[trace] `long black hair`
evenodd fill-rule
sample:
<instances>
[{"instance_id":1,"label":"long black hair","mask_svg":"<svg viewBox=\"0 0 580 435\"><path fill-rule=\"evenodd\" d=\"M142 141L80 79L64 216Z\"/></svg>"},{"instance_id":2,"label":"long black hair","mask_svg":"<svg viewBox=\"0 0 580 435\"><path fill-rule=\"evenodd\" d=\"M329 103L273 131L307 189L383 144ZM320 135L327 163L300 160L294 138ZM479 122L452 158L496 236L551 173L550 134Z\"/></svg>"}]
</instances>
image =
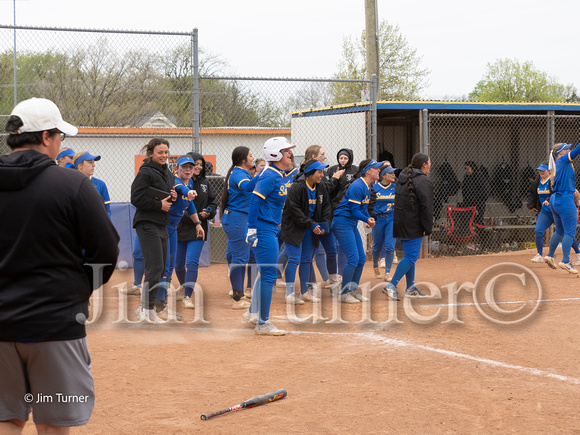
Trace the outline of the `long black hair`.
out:
<instances>
[{"instance_id":1,"label":"long black hair","mask_svg":"<svg viewBox=\"0 0 580 435\"><path fill-rule=\"evenodd\" d=\"M226 207L229 199L228 188L228 184L230 175L235 166L239 166L246 160L250 151L249 147L243 146L237 146L232 152L232 164L228 171L224 181L224 186L222 191L222 195L220 205L220 219Z\"/></svg>"},{"instance_id":2,"label":"long black hair","mask_svg":"<svg viewBox=\"0 0 580 435\"><path fill-rule=\"evenodd\" d=\"M415 188L413 182L412 175L413 169L421 169L424 164L428 163L429 159L429 155L422 153L416 153L413 157L410 164L406 167L406 182L409 192L410 201L413 212L415 209L415 205L416 193Z\"/></svg>"}]
</instances>

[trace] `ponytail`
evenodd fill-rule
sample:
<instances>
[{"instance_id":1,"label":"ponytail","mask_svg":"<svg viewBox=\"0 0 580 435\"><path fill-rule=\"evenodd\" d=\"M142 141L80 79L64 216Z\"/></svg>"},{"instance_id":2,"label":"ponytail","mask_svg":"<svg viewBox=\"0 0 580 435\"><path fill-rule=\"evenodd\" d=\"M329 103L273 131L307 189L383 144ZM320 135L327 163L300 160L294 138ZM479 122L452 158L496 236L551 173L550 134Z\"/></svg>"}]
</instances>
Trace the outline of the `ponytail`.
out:
<instances>
[{"instance_id":1,"label":"ponytail","mask_svg":"<svg viewBox=\"0 0 580 435\"><path fill-rule=\"evenodd\" d=\"M345 194L349 187L356 179L361 177L361 171L365 169L367 165L371 162L372 159L366 159L362 161L361 161L358 167L358 169L355 173L352 178L346 185L343 193Z\"/></svg>"},{"instance_id":2,"label":"ponytail","mask_svg":"<svg viewBox=\"0 0 580 435\"><path fill-rule=\"evenodd\" d=\"M241 165L247 158L250 151L249 147L241 146L237 146L232 152L232 164L229 169L225 178L222 193L220 204L220 220L223 215L224 211L226 208L229 198L229 178L233 169L236 167Z\"/></svg>"}]
</instances>

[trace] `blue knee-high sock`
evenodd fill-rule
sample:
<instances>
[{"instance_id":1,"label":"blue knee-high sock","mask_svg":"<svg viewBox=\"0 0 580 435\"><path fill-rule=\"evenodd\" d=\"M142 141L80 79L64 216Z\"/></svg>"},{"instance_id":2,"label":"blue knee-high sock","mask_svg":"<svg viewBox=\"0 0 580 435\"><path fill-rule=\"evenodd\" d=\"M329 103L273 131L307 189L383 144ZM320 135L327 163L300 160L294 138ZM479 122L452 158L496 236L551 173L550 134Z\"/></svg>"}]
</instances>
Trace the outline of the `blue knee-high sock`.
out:
<instances>
[{"instance_id":1,"label":"blue knee-high sock","mask_svg":"<svg viewBox=\"0 0 580 435\"><path fill-rule=\"evenodd\" d=\"M395 251L389 251L385 253L385 273L389 273L391 270L394 258Z\"/></svg>"},{"instance_id":2,"label":"blue knee-high sock","mask_svg":"<svg viewBox=\"0 0 580 435\"><path fill-rule=\"evenodd\" d=\"M364 268L364 264L362 265L357 265L354 272L353 277L353 290L351 291L357 291L359 286L362 274Z\"/></svg>"},{"instance_id":3,"label":"blue knee-high sock","mask_svg":"<svg viewBox=\"0 0 580 435\"><path fill-rule=\"evenodd\" d=\"M550 240L549 247L549 251L548 256L553 257L555 256L555 251L558 245L561 241L562 240L562 236L558 233L554 232Z\"/></svg>"},{"instance_id":4,"label":"blue knee-high sock","mask_svg":"<svg viewBox=\"0 0 580 435\"><path fill-rule=\"evenodd\" d=\"M260 308L261 280L262 279L258 278L255 283L253 289L251 303L249 310L252 314L258 313Z\"/></svg>"},{"instance_id":5,"label":"blue knee-high sock","mask_svg":"<svg viewBox=\"0 0 580 435\"><path fill-rule=\"evenodd\" d=\"M563 259L562 262L566 263L570 263L570 252L574 238L573 236L569 235L565 235L562 240Z\"/></svg>"},{"instance_id":6,"label":"blue knee-high sock","mask_svg":"<svg viewBox=\"0 0 580 435\"><path fill-rule=\"evenodd\" d=\"M379 267L380 255L380 251L374 251L374 249L372 252L372 256L373 268L377 268Z\"/></svg>"},{"instance_id":7,"label":"blue knee-high sock","mask_svg":"<svg viewBox=\"0 0 580 435\"><path fill-rule=\"evenodd\" d=\"M541 256L543 256L543 241L544 243L543 237L543 233L537 232L535 232L535 240L537 251L537 253Z\"/></svg>"},{"instance_id":8,"label":"blue knee-high sock","mask_svg":"<svg viewBox=\"0 0 580 435\"><path fill-rule=\"evenodd\" d=\"M403 276L405 276L408 271L412 265L410 261L405 258L403 258L398 264L394 274L390 283L396 287L398 283L399 283Z\"/></svg>"},{"instance_id":9,"label":"blue knee-high sock","mask_svg":"<svg viewBox=\"0 0 580 435\"><path fill-rule=\"evenodd\" d=\"M272 297L273 287L272 285L262 284L260 292L259 324L263 324L269 320L269 316Z\"/></svg>"},{"instance_id":10,"label":"blue knee-high sock","mask_svg":"<svg viewBox=\"0 0 580 435\"><path fill-rule=\"evenodd\" d=\"M415 283L415 264L413 263L405 275L407 288L408 289L413 287Z\"/></svg>"},{"instance_id":11,"label":"blue knee-high sock","mask_svg":"<svg viewBox=\"0 0 580 435\"><path fill-rule=\"evenodd\" d=\"M191 297L192 294L197 280L198 274L198 270L190 270L188 269L186 273L185 282L184 296L187 297Z\"/></svg>"},{"instance_id":12,"label":"blue knee-high sock","mask_svg":"<svg viewBox=\"0 0 580 435\"><path fill-rule=\"evenodd\" d=\"M141 287L145 270L144 261L143 259L134 259L133 261L134 277L134 285Z\"/></svg>"},{"instance_id":13,"label":"blue knee-high sock","mask_svg":"<svg viewBox=\"0 0 580 435\"><path fill-rule=\"evenodd\" d=\"M238 292L243 290L244 280L245 280L246 264L232 264L230 271L230 280L233 290Z\"/></svg>"},{"instance_id":14,"label":"blue knee-high sock","mask_svg":"<svg viewBox=\"0 0 580 435\"><path fill-rule=\"evenodd\" d=\"M577 240L574 238L573 237L572 245L572 249L574 249L575 253L578 254L580 253L580 248L579 248Z\"/></svg>"},{"instance_id":15,"label":"blue knee-high sock","mask_svg":"<svg viewBox=\"0 0 580 435\"><path fill-rule=\"evenodd\" d=\"M167 296L167 291L169 284L169 278L165 277L163 277L160 282L158 288L156 299L158 301L165 301Z\"/></svg>"},{"instance_id":16,"label":"blue knee-high sock","mask_svg":"<svg viewBox=\"0 0 580 435\"><path fill-rule=\"evenodd\" d=\"M292 262L288 262L286 266L285 272L286 290L286 294L289 295L293 293L294 293L295 282L296 276L296 271L298 266L299 265Z\"/></svg>"},{"instance_id":17,"label":"blue knee-high sock","mask_svg":"<svg viewBox=\"0 0 580 435\"><path fill-rule=\"evenodd\" d=\"M350 285L353 280L354 275L356 267L348 266L348 265L344 267L342 278L343 276L343 280L342 282L343 288L341 294L344 294L352 291L351 285Z\"/></svg>"}]
</instances>

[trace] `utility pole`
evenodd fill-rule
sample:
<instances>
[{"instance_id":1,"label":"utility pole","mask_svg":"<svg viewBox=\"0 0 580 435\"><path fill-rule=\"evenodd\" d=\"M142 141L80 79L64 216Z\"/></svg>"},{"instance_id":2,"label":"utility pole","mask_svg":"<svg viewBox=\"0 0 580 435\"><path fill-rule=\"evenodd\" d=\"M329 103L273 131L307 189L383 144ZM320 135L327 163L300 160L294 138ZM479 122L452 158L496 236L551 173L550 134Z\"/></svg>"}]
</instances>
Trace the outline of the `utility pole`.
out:
<instances>
[{"instance_id":1,"label":"utility pole","mask_svg":"<svg viewBox=\"0 0 580 435\"><path fill-rule=\"evenodd\" d=\"M378 38L377 9L377 4L376 0L365 0L365 11L366 33L366 57L367 79L371 80L374 73L380 80L379 69L379 52L378 48L379 44Z\"/></svg>"}]
</instances>

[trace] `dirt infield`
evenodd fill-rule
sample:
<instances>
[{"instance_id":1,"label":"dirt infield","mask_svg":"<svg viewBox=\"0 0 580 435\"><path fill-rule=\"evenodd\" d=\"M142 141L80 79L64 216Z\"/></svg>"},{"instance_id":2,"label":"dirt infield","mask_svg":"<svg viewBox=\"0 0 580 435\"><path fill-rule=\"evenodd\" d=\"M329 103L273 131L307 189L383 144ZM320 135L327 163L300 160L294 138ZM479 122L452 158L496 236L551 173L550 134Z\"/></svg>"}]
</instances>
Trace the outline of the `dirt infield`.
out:
<instances>
[{"instance_id":1,"label":"dirt infield","mask_svg":"<svg viewBox=\"0 0 580 435\"><path fill-rule=\"evenodd\" d=\"M193 322L195 311L178 309L184 314L184 322L159 326L114 321L119 318L117 289L112 286L132 281L132 270L119 271L97 297L103 297L104 309L99 319L87 328L98 402L89 424L73 432L88 434L293 433L559 433L580 432L580 350L579 341L580 280L574 275L530 262L533 250L484 256L423 259L418 262L416 279L434 284L424 291L441 292L441 299L414 300L406 307L404 301L390 305L379 290L373 291L366 323L362 305L342 305L339 324L328 291L324 292L320 313L329 320L316 323L310 321L299 325L288 320L282 289L275 289L272 308L273 322L288 333L283 337L255 336L252 326L242 321L242 311L232 310L226 265L217 265L201 269L199 283L203 289L203 318L209 323ZM277 402L200 421L200 415L235 405L251 397L281 388L287 389L288 397ZM133 320L139 297L128 296L128 319ZM361 282L378 283L368 262ZM299 315L312 314L312 303L296 308ZM491 267L495 267L479 278L477 290L464 283L475 283L481 273ZM484 315L474 306L474 291L479 302ZM24 433L36 433L29 422ZM100 301L92 300L93 315Z\"/></svg>"}]
</instances>

